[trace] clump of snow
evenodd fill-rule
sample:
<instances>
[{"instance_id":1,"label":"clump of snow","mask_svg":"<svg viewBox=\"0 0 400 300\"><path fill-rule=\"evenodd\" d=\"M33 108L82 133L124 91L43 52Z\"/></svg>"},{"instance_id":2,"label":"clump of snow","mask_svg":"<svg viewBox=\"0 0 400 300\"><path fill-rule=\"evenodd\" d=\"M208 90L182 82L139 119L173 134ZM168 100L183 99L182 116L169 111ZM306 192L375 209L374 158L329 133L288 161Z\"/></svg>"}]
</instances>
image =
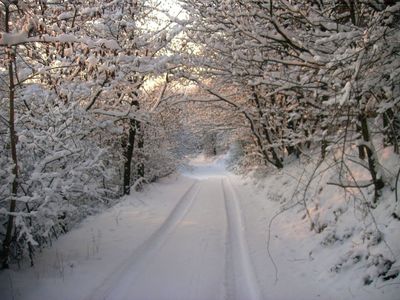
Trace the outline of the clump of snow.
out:
<instances>
[{"instance_id":1,"label":"clump of snow","mask_svg":"<svg viewBox=\"0 0 400 300\"><path fill-rule=\"evenodd\" d=\"M343 94L339 102L341 106L348 101L349 101L350 97L351 87L351 83L349 80L349 83L348 81L342 91Z\"/></svg>"}]
</instances>

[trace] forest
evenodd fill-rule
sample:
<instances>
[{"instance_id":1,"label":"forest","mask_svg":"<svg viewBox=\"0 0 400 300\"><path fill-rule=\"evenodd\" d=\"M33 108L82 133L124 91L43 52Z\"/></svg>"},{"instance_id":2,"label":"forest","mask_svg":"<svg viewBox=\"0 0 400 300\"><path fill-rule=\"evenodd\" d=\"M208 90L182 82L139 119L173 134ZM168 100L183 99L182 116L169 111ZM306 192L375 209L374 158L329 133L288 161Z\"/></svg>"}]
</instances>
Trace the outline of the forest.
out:
<instances>
[{"instance_id":1,"label":"forest","mask_svg":"<svg viewBox=\"0 0 400 300\"><path fill-rule=\"evenodd\" d=\"M300 204L312 231L319 235L328 226L312 214L313 201L307 192L313 182L328 172L330 177L326 184L353 196L361 214L372 215L384 201L388 222L399 222L400 124L400 2L392 0L246 0L185 0L173 1L151 0L0 0L0 255L2 269L26 260L34 266L36 254L84 219L118 203L124 195L140 191L147 185L176 171L186 156L202 152L210 156L230 151L229 166L238 174L285 172L288 165L314 163L308 178L298 189ZM380 277L391 276L396 260L382 256L379 262L383 267ZM389 154L391 161L390 167L383 163ZM385 239L378 229L376 238ZM393 195L388 202L384 195Z\"/></svg>"}]
</instances>

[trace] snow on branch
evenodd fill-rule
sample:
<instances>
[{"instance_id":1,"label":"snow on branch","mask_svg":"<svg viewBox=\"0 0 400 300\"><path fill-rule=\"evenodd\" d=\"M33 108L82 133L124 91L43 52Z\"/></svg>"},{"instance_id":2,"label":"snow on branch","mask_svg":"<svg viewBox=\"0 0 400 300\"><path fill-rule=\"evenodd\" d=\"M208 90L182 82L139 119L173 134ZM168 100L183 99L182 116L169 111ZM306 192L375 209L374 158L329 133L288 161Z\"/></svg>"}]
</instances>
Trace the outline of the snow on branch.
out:
<instances>
[{"instance_id":1,"label":"snow on branch","mask_svg":"<svg viewBox=\"0 0 400 300\"><path fill-rule=\"evenodd\" d=\"M56 42L61 43L79 43L86 44L90 48L103 47L110 50L121 50L121 48L117 41L112 39L110 40L106 39L102 39L94 40L88 37L79 37L72 34L61 34L57 36L53 36L47 35L29 37L28 32L24 31L21 31L17 33L10 33L0 32L0 46L15 46L28 43L40 42L43 43L52 43Z\"/></svg>"}]
</instances>

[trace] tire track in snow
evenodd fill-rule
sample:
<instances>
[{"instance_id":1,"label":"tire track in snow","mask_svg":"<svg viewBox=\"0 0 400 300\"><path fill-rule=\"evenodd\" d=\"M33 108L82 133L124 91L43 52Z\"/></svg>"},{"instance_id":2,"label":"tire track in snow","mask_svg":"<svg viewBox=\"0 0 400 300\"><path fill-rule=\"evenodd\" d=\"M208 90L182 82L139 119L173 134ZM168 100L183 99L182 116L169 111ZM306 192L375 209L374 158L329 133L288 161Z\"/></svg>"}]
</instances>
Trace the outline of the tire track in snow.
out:
<instances>
[{"instance_id":1,"label":"tire track in snow","mask_svg":"<svg viewBox=\"0 0 400 300\"><path fill-rule=\"evenodd\" d=\"M121 285L128 285L134 282L134 278L139 274L141 268L161 247L168 238L169 236L184 218L190 210L197 195L200 189L199 181L196 180L183 195L165 220L151 236L135 249L132 254L103 281L89 296L85 298L87 300L112 299L112 292Z\"/></svg>"},{"instance_id":2,"label":"tire track in snow","mask_svg":"<svg viewBox=\"0 0 400 300\"><path fill-rule=\"evenodd\" d=\"M263 298L261 293L251 260L245 235L245 230L239 201L236 193L228 178L221 181L224 196L227 220L226 269L225 279L226 291L226 299L234 299L259 300Z\"/></svg>"}]
</instances>

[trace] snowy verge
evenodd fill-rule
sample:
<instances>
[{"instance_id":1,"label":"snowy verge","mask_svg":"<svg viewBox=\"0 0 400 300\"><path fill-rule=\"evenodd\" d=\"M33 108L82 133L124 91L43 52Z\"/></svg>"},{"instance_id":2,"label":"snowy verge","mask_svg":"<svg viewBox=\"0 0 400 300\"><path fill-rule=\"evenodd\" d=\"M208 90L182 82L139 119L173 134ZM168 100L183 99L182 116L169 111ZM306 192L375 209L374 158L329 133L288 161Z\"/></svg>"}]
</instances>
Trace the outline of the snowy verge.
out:
<instances>
[{"instance_id":1,"label":"snowy verge","mask_svg":"<svg viewBox=\"0 0 400 300\"><path fill-rule=\"evenodd\" d=\"M400 221L392 216L396 209L393 180L384 190L375 209L372 205L373 189L345 189L326 184L337 176L337 169L331 167L331 162L327 161L320 165L316 173L317 162L309 162L305 164L294 161L282 171L276 171L262 178L244 179L236 177L235 184L241 186L238 190L242 200L242 207L245 218L248 242L258 277L263 289L271 299L383 299L392 300L399 299L400 277L400 241L399 237ZM388 149L381 153L382 166L389 181L399 166L399 158ZM359 168L355 173L359 179L367 175ZM305 201L310 217L306 214L304 202ZM313 173L315 178L309 183Z\"/></svg>"}]
</instances>

